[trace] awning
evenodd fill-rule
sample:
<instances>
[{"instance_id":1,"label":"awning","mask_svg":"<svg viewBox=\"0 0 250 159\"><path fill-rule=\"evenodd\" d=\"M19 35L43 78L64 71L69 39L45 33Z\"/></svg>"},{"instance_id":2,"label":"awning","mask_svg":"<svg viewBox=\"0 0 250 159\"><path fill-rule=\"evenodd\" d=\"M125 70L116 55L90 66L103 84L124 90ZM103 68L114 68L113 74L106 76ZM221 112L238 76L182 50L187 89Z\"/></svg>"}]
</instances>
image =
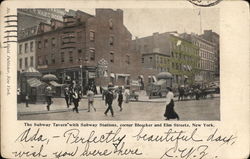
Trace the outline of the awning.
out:
<instances>
[{"instance_id":1,"label":"awning","mask_svg":"<svg viewBox=\"0 0 250 159\"><path fill-rule=\"evenodd\" d=\"M160 79L162 80L160 80L154 83L157 85L162 85L166 83L166 80Z\"/></svg>"},{"instance_id":2,"label":"awning","mask_svg":"<svg viewBox=\"0 0 250 159\"><path fill-rule=\"evenodd\" d=\"M42 79L42 80L49 81L56 81L59 79L53 74L47 74L43 76Z\"/></svg>"},{"instance_id":3,"label":"awning","mask_svg":"<svg viewBox=\"0 0 250 159\"><path fill-rule=\"evenodd\" d=\"M30 87L39 87L41 85L46 84L42 82L38 79L35 78L31 78L27 80L27 82Z\"/></svg>"},{"instance_id":4,"label":"awning","mask_svg":"<svg viewBox=\"0 0 250 159\"><path fill-rule=\"evenodd\" d=\"M184 75L184 78L188 78L188 76Z\"/></svg>"},{"instance_id":5,"label":"awning","mask_svg":"<svg viewBox=\"0 0 250 159\"><path fill-rule=\"evenodd\" d=\"M60 87L64 86L64 84L60 84L55 81L51 81L49 82L52 86L56 87Z\"/></svg>"},{"instance_id":6,"label":"awning","mask_svg":"<svg viewBox=\"0 0 250 159\"><path fill-rule=\"evenodd\" d=\"M129 74L116 74L116 76L121 77L129 77L131 75Z\"/></svg>"},{"instance_id":7,"label":"awning","mask_svg":"<svg viewBox=\"0 0 250 159\"><path fill-rule=\"evenodd\" d=\"M144 79L144 76L142 75L138 76L142 79Z\"/></svg>"}]
</instances>

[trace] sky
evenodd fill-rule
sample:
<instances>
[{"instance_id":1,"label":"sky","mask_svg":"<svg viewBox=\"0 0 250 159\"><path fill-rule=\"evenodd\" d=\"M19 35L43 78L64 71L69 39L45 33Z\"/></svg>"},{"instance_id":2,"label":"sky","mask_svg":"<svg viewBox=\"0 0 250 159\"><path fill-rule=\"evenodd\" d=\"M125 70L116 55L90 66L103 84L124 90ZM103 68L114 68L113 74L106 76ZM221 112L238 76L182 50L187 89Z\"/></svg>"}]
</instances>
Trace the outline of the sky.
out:
<instances>
[{"instance_id":1,"label":"sky","mask_svg":"<svg viewBox=\"0 0 250 159\"><path fill-rule=\"evenodd\" d=\"M202 9L194 8L196 9L188 8L185 9L181 8L166 8L168 9L162 8L147 8L145 9L141 8L131 9L125 8L121 8L124 12L124 24L132 34L133 38L137 37L139 38L152 35L155 32L163 33L166 32L176 31L179 33L183 33L183 32L200 34L202 30L210 30L210 29L219 34L219 19L220 21L219 12L219 8L200 8ZM90 14L95 15L95 9L79 9Z\"/></svg>"}]
</instances>

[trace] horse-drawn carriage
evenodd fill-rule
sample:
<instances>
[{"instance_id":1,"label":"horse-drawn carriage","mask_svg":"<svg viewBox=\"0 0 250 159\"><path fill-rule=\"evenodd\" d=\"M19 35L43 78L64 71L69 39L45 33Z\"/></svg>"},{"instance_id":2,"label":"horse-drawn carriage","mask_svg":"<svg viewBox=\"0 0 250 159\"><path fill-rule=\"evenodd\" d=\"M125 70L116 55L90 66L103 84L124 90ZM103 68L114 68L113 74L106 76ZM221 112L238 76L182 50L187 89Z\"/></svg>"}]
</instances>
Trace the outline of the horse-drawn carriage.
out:
<instances>
[{"instance_id":1,"label":"horse-drawn carriage","mask_svg":"<svg viewBox=\"0 0 250 159\"><path fill-rule=\"evenodd\" d=\"M149 97L149 99L154 98L154 97L157 98L165 97L167 92L167 87L171 87L172 85L172 74L168 72L162 72L157 75L157 81L153 82L148 84L146 88L146 92Z\"/></svg>"}]
</instances>

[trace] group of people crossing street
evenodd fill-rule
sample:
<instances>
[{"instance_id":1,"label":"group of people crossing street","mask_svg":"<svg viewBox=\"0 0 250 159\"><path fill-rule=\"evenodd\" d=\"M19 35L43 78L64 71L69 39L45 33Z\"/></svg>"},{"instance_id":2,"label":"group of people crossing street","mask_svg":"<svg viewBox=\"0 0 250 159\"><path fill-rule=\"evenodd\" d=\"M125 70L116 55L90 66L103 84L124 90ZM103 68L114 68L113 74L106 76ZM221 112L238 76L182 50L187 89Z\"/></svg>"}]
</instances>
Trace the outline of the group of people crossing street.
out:
<instances>
[{"instance_id":1,"label":"group of people crossing street","mask_svg":"<svg viewBox=\"0 0 250 159\"><path fill-rule=\"evenodd\" d=\"M122 88L119 88L118 91L114 91L114 89L112 85L108 85L108 89L106 90L105 91L103 101L105 98L105 104L103 104L107 106L107 108L104 113L107 117L107 115L110 111L112 118L114 115L114 113L112 105L113 104L113 100L118 96L117 101L121 112L123 110L122 106L123 100L123 93ZM72 105L72 102L74 106L72 110L74 112L79 113L79 108L78 110L80 99L81 101L82 96L82 92L73 84L73 85L65 87L64 92L64 97L67 109L68 108ZM94 98L95 94L94 89L92 86L90 86L87 91L86 93L88 104L87 108L87 112L90 112L92 108L95 112L97 111L95 106L94 105ZM50 111L50 107L53 102L52 98L53 96L53 92L51 87L49 85L46 89L46 100L47 104L46 106L48 111Z\"/></svg>"}]
</instances>

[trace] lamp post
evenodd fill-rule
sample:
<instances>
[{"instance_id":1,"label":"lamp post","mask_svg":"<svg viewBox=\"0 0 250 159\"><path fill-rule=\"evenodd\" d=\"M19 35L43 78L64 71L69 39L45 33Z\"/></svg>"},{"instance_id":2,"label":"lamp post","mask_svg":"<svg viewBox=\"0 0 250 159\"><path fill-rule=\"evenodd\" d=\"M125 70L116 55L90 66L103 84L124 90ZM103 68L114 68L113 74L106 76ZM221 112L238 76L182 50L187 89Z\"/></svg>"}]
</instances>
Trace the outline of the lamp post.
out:
<instances>
[{"instance_id":1,"label":"lamp post","mask_svg":"<svg viewBox=\"0 0 250 159\"><path fill-rule=\"evenodd\" d=\"M81 79L80 83L81 85L81 91L83 94L83 59L87 67L88 60L86 58L84 59L85 58L80 58L81 64L80 63L80 67L81 75L80 73ZM88 84L88 71L86 68L86 84Z\"/></svg>"},{"instance_id":2,"label":"lamp post","mask_svg":"<svg viewBox=\"0 0 250 159\"><path fill-rule=\"evenodd\" d=\"M81 85L81 93L83 93L83 68L82 68L82 62L81 62L81 65L80 65L80 71L82 72L80 74L81 75L81 81L80 81L80 85ZM82 61L82 60L81 60Z\"/></svg>"}]
</instances>

